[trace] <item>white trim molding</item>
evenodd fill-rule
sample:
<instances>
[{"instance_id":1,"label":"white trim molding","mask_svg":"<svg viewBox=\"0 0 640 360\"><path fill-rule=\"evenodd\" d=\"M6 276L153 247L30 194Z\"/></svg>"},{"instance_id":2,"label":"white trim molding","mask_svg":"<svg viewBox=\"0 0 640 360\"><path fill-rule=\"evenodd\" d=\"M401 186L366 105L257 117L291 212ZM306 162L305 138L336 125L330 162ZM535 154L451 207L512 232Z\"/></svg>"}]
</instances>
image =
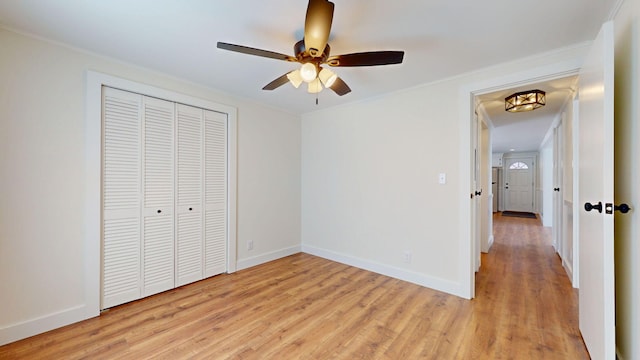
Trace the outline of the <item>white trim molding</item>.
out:
<instances>
[{"instance_id":1,"label":"white trim molding","mask_svg":"<svg viewBox=\"0 0 640 360\"><path fill-rule=\"evenodd\" d=\"M429 276L409 270L395 267L377 262L348 255L308 245L302 245L302 251L305 253L358 268L412 283L425 287L462 297L464 297L459 284L454 282Z\"/></svg>"},{"instance_id":2,"label":"white trim molding","mask_svg":"<svg viewBox=\"0 0 640 360\"><path fill-rule=\"evenodd\" d=\"M290 247L281 249L267 253L237 261L236 267L237 271L243 270L249 268L266 263L272 261L280 259L291 255L296 254L301 252L301 247L299 246Z\"/></svg>"}]
</instances>

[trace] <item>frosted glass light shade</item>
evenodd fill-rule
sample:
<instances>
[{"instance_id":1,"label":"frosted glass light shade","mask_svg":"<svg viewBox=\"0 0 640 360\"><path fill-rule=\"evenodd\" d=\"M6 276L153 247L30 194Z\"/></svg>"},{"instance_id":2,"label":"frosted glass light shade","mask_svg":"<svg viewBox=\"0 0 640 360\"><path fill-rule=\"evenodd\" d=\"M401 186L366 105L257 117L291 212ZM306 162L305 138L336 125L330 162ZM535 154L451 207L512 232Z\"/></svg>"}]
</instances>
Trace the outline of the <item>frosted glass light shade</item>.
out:
<instances>
[{"instance_id":1,"label":"frosted glass light shade","mask_svg":"<svg viewBox=\"0 0 640 360\"><path fill-rule=\"evenodd\" d=\"M303 81L300 70L295 70L287 74L287 77L291 83L295 88L299 87Z\"/></svg>"},{"instance_id":2,"label":"frosted glass light shade","mask_svg":"<svg viewBox=\"0 0 640 360\"><path fill-rule=\"evenodd\" d=\"M319 74L320 81L321 80L325 87L329 88L333 85L337 78L337 76L335 73L328 69L322 68Z\"/></svg>"},{"instance_id":3,"label":"frosted glass light shade","mask_svg":"<svg viewBox=\"0 0 640 360\"><path fill-rule=\"evenodd\" d=\"M316 67L314 64L310 63L306 63L301 66L300 71L301 76L303 80L304 81L308 83L312 82L313 80L317 78L317 72Z\"/></svg>"},{"instance_id":4,"label":"frosted glass light shade","mask_svg":"<svg viewBox=\"0 0 640 360\"><path fill-rule=\"evenodd\" d=\"M308 92L311 93L317 93L321 92L323 88L321 82L317 77L316 79L308 83Z\"/></svg>"}]
</instances>

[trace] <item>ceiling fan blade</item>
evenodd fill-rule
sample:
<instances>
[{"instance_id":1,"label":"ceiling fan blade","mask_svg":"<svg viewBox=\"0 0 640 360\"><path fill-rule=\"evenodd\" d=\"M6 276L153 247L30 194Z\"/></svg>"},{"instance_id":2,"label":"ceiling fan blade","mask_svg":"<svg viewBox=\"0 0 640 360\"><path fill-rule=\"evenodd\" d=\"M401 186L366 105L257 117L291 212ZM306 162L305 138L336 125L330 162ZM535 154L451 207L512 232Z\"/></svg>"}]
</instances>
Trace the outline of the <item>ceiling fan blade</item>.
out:
<instances>
[{"instance_id":1,"label":"ceiling fan blade","mask_svg":"<svg viewBox=\"0 0 640 360\"><path fill-rule=\"evenodd\" d=\"M309 52L312 57L321 57L329 38L332 23L334 8L334 3L327 0L309 0L305 22L304 37L305 47Z\"/></svg>"},{"instance_id":2,"label":"ceiling fan blade","mask_svg":"<svg viewBox=\"0 0 640 360\"><path fill-rule=\"evenodd\" d=\"M237 52L251 55L269 58L280 60L289 61L297 61L295 57L283 54L270 51L253 48L240 45L231 44L222 42L217 42L217 48Z\"/></svg>"},{"instance_id":3,"label":"ceiling fan blade","mask_svg":"<svg viewBox=\"0 0 640 360\"><path fill-rule=\"evenodd\" d=\"M263 87L262 89L265 90L273 90L289 82L288 76L287 78L288 73L285 74L279 77Z\"/></svg>"},{"instance_id":4,"label":"ceiling fan blade","mask_svg":"<svg viewBox=\"0 0 640 360\"><path fill-rule=\"evenodd\" d=\"M337 95L342 96L350 92L351 92L351 90L347 84L340 78L338 77L335 81L330 87Z\"/></svg>"},{"instance_id":5,"label":"ceiling fan blade","mask_svg":"<svg viewBox=\"0 0 640 360\"><path fill-rule=\"evenodd\" d=\"M372 66L396 64L402 63L404 55L404 51L377 51L373 52L354 53L342 55L332 56L327 59L326 63L331 66L349 67L364 66Z\"/></svg>"}]
</instances>

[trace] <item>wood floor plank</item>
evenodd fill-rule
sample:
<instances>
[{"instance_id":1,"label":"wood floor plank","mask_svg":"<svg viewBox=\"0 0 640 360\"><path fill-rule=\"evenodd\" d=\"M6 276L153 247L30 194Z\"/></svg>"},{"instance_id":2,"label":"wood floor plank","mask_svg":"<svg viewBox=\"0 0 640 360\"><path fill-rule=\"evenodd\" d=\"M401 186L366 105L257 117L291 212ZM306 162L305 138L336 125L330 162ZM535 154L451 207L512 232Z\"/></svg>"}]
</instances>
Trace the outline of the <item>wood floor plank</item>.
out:
<instances>
[{"instance_id":1,"label":"wood floor plank","mask_svg":"<svg viewBox=\"0 0 640 360\"><path fill-rule=\"evenodd\" d=\"M550 230L542 227L538 219L503 217L494 216L494 244L489 254L483 254L481 270L476 275L476 298L470 301L395 279L302 253L228 275L221 275L110 309L98 317L0 347L0 359L348 359L589 359L578 329L577 318L577 291L573 289L550 243Z\"/></svg>"}]
</instances>

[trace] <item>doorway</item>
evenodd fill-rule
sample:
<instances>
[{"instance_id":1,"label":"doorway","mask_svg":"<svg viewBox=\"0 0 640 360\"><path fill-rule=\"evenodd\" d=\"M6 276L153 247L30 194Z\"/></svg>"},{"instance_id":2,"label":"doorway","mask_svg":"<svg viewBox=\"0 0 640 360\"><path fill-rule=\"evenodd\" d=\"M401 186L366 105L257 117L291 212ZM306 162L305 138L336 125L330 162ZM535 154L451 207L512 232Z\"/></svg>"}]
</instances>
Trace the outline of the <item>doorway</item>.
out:
<instances>
[{"instance_id":1,"label":"doorway","mask_svg":"<svg viewBox=\"0 0 640 360\"><path fill-rule=\"evenodd\" d=\"M486 96L494 94L491 105L501 107L504 113L504 97L495 99L495 94L501 92L506 93L542 84L555 84L569 78L575 81L579 68L579 63L560 63L553 66L533 69L509 77L510 82L503 79L494 79L470 85L461 90L461 104L471 112L461 112L461 120L468 131L475 130L477 135L478 127L473 125L473 121L476 111L486 113L487 105ZM468 294L471 299L475 295L474 265L479 255L478 239L481 235L477 230L489 225L487 221L481 226L471 225L488 220L480 218L481 212L469 211L467 225L470 236L461 238L461 246L464 252L469 254L468 263L464 267L462 282L465 289L468 285ZM480 155L480 162L485 158L488 164L494 165L491 160L495 158L497 146L505 146L500 139L499 133L504 129L511 129L511 125L497 125L489 115L487 122L490 134L490 141L492 152L487 154L477 153L471 143L466 153L470 155L462 166L469 169L468 177L469 181L464 187L471 189L474 185L474 164L477 160L475 156ZM520 204L514 209L536 212L538 192L546 189L531 188L529 184L529 193L525 201L523 196L514 204ZM512 139L524 144L531 132L525 129L515 133ZM556 110L546 126L547 131L550 127L562 108ZM502 148L501 155L526 149ZM537 166L537 161L525 159L524 163L531 168ZM565 89L567 100L573 95L573 88ZM535 139L535 150L537 150L543 139ZM536 184L537 173L531 172L532 183ZM521 115L519 124L530 125ZM489 166L489 185L493 181ZM529 178L526 174L522 177L526 183ZM487 199L498 195L492 192ZM481 200L472 198L473 203ZM507 178L506 169L502 174ZM563 99L561 106L567 104ZM491 185L486 189L491 192ZM502 190L507 189L498 189L498 194Z\"/></svg>"}]
</instances>

